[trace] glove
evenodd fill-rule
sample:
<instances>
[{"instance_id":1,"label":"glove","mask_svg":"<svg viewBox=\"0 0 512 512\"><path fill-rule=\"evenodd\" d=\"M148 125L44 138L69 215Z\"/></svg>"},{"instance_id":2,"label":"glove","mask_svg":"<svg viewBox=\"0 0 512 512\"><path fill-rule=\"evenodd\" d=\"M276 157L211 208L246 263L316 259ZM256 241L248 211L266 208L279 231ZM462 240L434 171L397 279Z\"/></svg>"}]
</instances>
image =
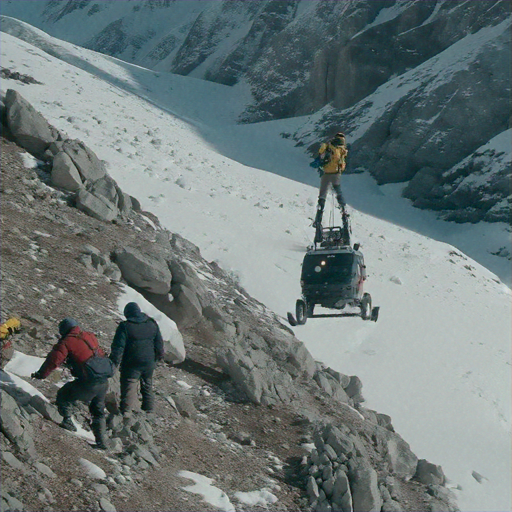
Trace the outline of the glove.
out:
<instances>
[{"instance_id":1,"label":"glove","mask_svg":"<svg viewBox=\"0 0 512 512\"><path fill-rule=\"evenodd\" d=\"M43 379L42 375L39 370L31 374L31 378L36 379L42 380Z\"/></svg>"}]
</instances>

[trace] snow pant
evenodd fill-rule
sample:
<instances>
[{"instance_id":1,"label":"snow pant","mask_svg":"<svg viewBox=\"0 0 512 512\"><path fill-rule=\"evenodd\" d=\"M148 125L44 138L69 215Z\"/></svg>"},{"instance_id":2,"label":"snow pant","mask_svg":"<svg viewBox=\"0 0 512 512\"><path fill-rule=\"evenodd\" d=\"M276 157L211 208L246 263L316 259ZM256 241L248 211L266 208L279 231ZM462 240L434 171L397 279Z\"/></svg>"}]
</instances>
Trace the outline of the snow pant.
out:
<instances>
[{"instance_id":1,"label":"snow pant","mask_svg":"<svg viewBox=\"0 0 512 512\"><path fill-rule=\"evenodd\" d=\"M327 197L327 193L330 185L332 185L337 197L338 202L340 207L344 207L345 203L341 189L340 183L341 179L341 173L324 173L321 178L320 188L319 193L319 204L321 204L320 199L323 199L323 205Z\"/></svg>"},{"instance_id":2,"label":"snow pant","mask_svg":"<svg viewBox=\"0 0 512 512\"><path fill-rule=\"evenodd\" d=\"M142 397L142 402L141 409L147 412L152 412L154 405L154 396L152 383L152 379L155 366L153 365L147 367L135 367L121 368L120 383L121 390L120 409L123 414L135 408L138 402L138 388L140 382L140 389Z\"/></svg>"},{"instance_id":3,"label":"snow pant","mask_svg":"<svg viewBox=\"0 0 512 512\"><path fill-rule=\"evenodd\" d=\"M65 418L71 418L72 408L78 400L88 405L92 418L92 423L91 427L97 443L100 445L105 445L106 435L105 404L105 398L108 388L108 380L94 381L88 381L77 379L67 383L57 392L56 402L59 413Z\"/></svg>"}]
</instances>

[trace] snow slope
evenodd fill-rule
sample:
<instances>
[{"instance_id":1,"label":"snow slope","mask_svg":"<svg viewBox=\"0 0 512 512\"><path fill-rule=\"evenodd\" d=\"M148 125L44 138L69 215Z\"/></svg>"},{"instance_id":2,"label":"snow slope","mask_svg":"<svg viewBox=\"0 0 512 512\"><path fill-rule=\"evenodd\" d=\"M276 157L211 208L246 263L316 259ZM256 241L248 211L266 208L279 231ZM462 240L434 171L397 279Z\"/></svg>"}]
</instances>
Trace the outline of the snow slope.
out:
<instances>
[{"instance_id":1,"label":"snow slope","mask_svg":"<svg viewBox=\"0 0 512 512\"><path fill-rule=\"evenodd\" d=\"M10 35L2 34L2 66L33 76L44 85L26 85L8 79L2 80L1 91L14 88L36 106L58 129L86 142L108 165L108 170L125 191L137 197L145 209L157 214L164 225L196 243L206 258L217 261L231 272L249 292L283 317L299 296L300 263L313 234L308 217L314 213L316 189L279 176L295 165L307 168L307 158L290 140L279 137L279 132L295 130L299 119L239 127L232 121L244 107L243 94L236 98L230 88L189 78L155 73L60 42L39 32L39 38L52 44L52 55ZM406 439L419 457L441 464L456 490L461 510L511 510L511 425L511 291L495 275L454 247L351 208L354 241L361 241L369 273L367 289L382 312L376 325L357 318L314 320L294 330L316 358L347 374L357 374L363 381L367 406L390 415L397 431ZM365 175L344 178L349 204L359 206L374 202L406 222L412 209L397 193L396 186L378 187ZM480 484L471 474L474 470L485 477ZM433 221L424 211L415 218ZM237 161L254 162L251 168Z\"/></svg>"}]
</instances>

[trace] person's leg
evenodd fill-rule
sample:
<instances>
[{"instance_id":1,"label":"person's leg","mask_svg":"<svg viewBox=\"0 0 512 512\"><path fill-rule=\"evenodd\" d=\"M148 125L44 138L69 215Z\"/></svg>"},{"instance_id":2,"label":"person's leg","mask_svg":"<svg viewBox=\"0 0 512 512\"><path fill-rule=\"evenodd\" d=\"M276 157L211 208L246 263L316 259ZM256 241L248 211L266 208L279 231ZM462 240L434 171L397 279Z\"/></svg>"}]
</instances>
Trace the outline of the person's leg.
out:
<instances>
[{"instance_id":1,"label":"person's leg","mask_svg":"<svg viewBox=\"0 0 512 512\"><path fill-rule=\"evenodd\" d=\"M92 389L94 396L89 404L89 408L92 419L92 430L95 437L97 447L101 449L107 449L107 438L105 412L105 398L108 388L108 381L93 384Z\"/></svg>"},{"instance_id":2,"label":"person's leg","mask_svg":"<svg viewBox=\"0 0 512 512\"><path fill-rule=\"evenodd\" d=\"M154 395L153 391L152 380L154 368L142 371L141 378L142 410L149 412L153 412L154 402Z\"/></svg>"},{"instance_id":3,"label":"person's leg","mask_svg":"<svg viewBox=\"0 0 512 512\"><path fill-rule=\"evenodd\" d=\"M319 203L322 198L324 205L326 199L329 186L330 182L330 176L332 175L324 173L321 178L319 193Z\"/></svg>"},{"instance_id":4,"label":"person's leg","mask_svg":"<svg viewBox=\"0 0 512 512\"><path fill-rule=\"evenodd\" d=\"M59 414L64 418L60 425L61 427L71 431L76 431L77 429L72 420L72 412L73 406L80 398L84 394L79 380L74 380L63 385L57 393L56 399L56 403Z\"/></svg>"},{"instance_id":5,"label":"person's leg","mask_svg":"<svg viewBox=\"0 0 512 512\"><path fill-rule=\"evenodd\" d=\"M315 219L313 226L316 227L320 226L322 221L323 213L326 199L318 197L320 198L318 200L317 211Z\"/></svg>"},{"instance_id":6,"label":"person's leg","mask_svg":"<svg viewBox=\"0 0 512 512\"><path fill-rule=\"evenodd\" d=\"M141 371L136 369L126 369L121 371L120 382L121 393L120 404L120 408L122 415L132 410L136 407L138 400L138 386L141 375Z\"/></svg>"},{"instance_id":7,"label":"person's leg","mask_svg":"<svg viewBox=\"0 0 512 512\"><path fill-rule=\"evenodd\" d=\"M341 184L341 175L336 173L333 177L332 182L331 182L336 195L339 206L342 211L345 209L345 205L346 205L342 192L340 182Z\"/></svg>"}]
</instances>

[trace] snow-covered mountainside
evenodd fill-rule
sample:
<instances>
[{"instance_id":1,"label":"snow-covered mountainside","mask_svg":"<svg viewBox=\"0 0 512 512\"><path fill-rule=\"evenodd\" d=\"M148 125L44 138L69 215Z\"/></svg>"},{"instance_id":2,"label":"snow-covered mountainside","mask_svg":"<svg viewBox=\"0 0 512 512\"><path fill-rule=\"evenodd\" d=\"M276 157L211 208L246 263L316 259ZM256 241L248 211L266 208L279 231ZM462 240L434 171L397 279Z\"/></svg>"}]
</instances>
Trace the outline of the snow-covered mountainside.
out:
<instances>
[{"instance_id":1,"label":"snow-covered mountainside","mask_svg":"<svg viewBox=\"0 0 512 512\"><path fill-rule=\"evenodd\" d=\"M2 79L2 94L9 88L20 91L55 127L93 148L124 191L140 199L143 209L157 214L164 226L197 244L208 261L216 261L254 297L283 317L299 296L300 263L313 233L310 225L316 199L316 189L267 171L293 176L293 169L307 166L307 158L291 139L279 137L278 133L294 133L304 124L304 118L249 125L235 125L235 120L245 107L244 97L234 95L230 87L191 78L154 72L59 41L26 25L10 23L23 39L2 33L2 66L22 74L30 74L37 82L27 84L12 77ZM510 508L510 411L511 395L510 290L495 275L460 251L461 244L479 255L486 238L498 235L496 231L476 225L452 234L458 248L432 239L448 232L447 224L409 206L391 185L379 188L365 174L344 177L355 240L361 240L369 275L367 288L382 311L378 323L363 322L358 318L311 320L294 331L315 357L343 374L357 374L363 379L368 407L390 414L394 425L418 456L442 465L463 510L506 510ZM363 212L370 206L416 224L437 232L429 238ZM478 151L500 150L500 140Z\"/></svg>"},{"instance_id":2,"label":"snow-covered mountainside","mask_svg":"<svg viewBox=\"0 0 512 512\"><path fill-rule=\"evenodd\" d=\"M381 183L410 182L403 192L417 207L438 210L444 218L458 222L509 222L511 210L510 164L503 165L500 174L478 165L475 178L469 177L462 186L454 177L462 166L469 175L474 167L465 164L477 158L482 147L510 128L510 46L511 4L505 0L464 1L460 0L351 0L336 2L328 0L248 1L133 1L99 2L84 0L53 1L3 0L1 13L27 21L55 36L147 68L206 79L250 91L251 99L239 115L246 122L316 114L314 125L295 134L296 141L315 149L314 142L341 129L347 133L353 150L348 172L364 167ZM509 163L511 144L507 144L503 154Z\"/></svg>"}]
</instances>

